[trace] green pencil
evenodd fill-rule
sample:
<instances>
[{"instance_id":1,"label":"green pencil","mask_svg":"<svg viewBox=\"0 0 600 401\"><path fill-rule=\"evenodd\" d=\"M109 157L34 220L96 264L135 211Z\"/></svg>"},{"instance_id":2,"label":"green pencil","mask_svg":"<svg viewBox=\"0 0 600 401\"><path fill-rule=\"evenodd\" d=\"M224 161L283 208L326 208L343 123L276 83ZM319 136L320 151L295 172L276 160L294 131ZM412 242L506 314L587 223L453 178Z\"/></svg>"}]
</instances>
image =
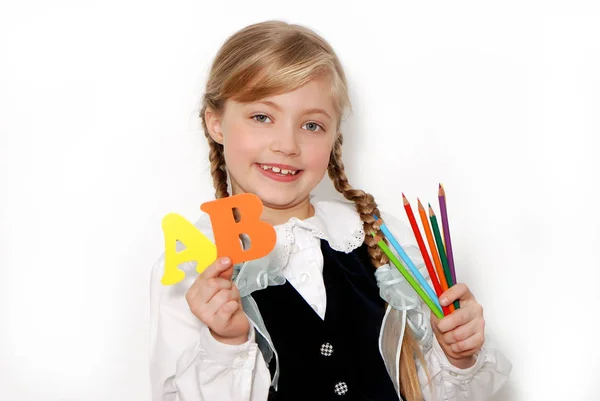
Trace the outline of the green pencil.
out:
<instances>
[{"instance_id":1,"label":"green pencil","mask_svg":"<svg viewBox=\"0 0 600 401\"><path fill-rule=\"evenodd\" d=\"M381 239L378 243L379 246L390 260L396 267L412 287L428 306L436 316L440 319L445 318L442 312L420 286L418 283L410 274L398 259L392 252L384 241Z\"/></svg>"},{"instance_id":2,"label":"green pencil","mask_svg":"<svg viewBox=\"0 0 600 401\"><path fill-rule=\"evenodd\" d=\"M450 269L444 246L437 221L436 216L430 204L429 205L429 215L433 231L439 254L448 285L449 288L455 285ZM457 299L454 303L455 308L459 310L460 305Z\"/></svg>"}]
</instances>

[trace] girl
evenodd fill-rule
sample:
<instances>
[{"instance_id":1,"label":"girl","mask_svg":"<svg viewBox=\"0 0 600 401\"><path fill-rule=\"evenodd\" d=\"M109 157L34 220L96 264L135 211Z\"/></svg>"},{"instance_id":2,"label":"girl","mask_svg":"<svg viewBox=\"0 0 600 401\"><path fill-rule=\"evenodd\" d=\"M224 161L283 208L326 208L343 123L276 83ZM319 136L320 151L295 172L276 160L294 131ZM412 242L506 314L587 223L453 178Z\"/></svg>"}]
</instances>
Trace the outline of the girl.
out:
<instances>
[{"instance_id":1,"label":"girl","mask_svg":"<svg viewBox=\"0 0 600 401\"><path fill-rule=\"evenodd\" d=\"M192 262L181 266L187 278L169 288L160 284L164 261L157 262L152 274L152 345L151 370L154 401L305 400L484 400L497 391L511 370L511 364L498 352L484 345L484 322L482 309L465 284L457 284L442 295L440 302L443 306L460 299L461 308L439 321L426 310L376 244L382 236L373 215L381 215L372 196L349 185L341 155L343 138L339 130L341 118L349 103L346 79L341 64L329 44L310 29L281 22L267 22L249 26L229 38L216 56L210 73L200 115L209 145L209 158L217 199L231 194L254 193L264 204L263 220L273 225L277 233L277 247L266 257L234 267L228 258L221 258L198 275ZM319 200L311 194L326 172L347 201ZM382 215L402 244L410 243L411 232L386 214ZM205 214L195 226L210 238L210 220ZM412 247L412 260L419 260L418 248Z\"/></svg>"}]
</instances>

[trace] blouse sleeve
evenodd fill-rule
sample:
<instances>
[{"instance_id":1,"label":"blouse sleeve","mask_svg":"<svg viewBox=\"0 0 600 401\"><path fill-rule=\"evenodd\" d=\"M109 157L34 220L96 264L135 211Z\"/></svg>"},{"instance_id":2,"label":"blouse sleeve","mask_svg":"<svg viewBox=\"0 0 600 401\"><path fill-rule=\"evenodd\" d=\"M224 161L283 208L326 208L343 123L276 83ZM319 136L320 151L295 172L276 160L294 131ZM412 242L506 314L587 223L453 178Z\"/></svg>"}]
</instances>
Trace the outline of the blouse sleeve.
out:
<instances>
[{"instance_id":1,"label":"blouse sleeve","mask_svg":"<svg viewBox=\"0 0 600 401\"><path fill-rule=\"evenodd\" d=\"M476 363L468 369L459 369L450 363L433 333L430 321L430 311L426 304L419 299L417 307L407 311L407 328L412 329L423 353L426 369L417 359L418 374L425 401L480 401L488 399L498 391L506 381L512 369L512 365L504 355L490 344L488 337L484 346L476 356ZM419 249L410 227L391 216L384 214L382 217L396 238L424 277L431 285L431 280L429 276ZM416 296L414 292L410 295Z\"/></svg>"},{"instance_id":2,"label":"blouse sleeve","mask_svg":"<svg viewBox=\"0 0 600 401\"><path fill-rule=\"evenodd\" d=\"M160 283L164 264L162 257L153 269L151 279L151 339L150 362L152 394L152 401L263 401L267 399L270 383L270 373L255 340L254 330L250 330L248 342L238 345L229 345L221 343L214 339L207 327L191 313L185 299L185 293L197 275L193 266L186 266L186 279L174 285L165 286Z\"/></svg>"}]
</instances>

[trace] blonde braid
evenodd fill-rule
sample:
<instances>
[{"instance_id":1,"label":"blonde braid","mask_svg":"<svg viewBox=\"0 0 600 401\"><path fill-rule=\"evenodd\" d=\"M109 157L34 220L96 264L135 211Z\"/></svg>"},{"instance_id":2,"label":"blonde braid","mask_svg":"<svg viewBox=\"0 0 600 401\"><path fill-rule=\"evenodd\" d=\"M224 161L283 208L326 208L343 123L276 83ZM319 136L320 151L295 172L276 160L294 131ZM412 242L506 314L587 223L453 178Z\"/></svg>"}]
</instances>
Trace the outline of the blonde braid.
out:
<instances>
[{"instance_id":1,"label":"blonde braid","mask_svg":"<svg viewBox=\"0 0 600 401\"><path fill-rule=\"evenodd\" d=\"M365 234L365 242L368 246L368 250L372 263L376 268L386 264L389 260L377 244L383 236L379 227L382 222L374 219L373 215L381 216L373 196L359 189L355 189L349 184L342 159L342 150L343 138L341 132L337 138L331 153L328 169L328 173L337 191L343 194L345 198L354 202L362 220ZM417 357L425 364L423 356L411 330L407 328L403 340L400 358L400 366L399 378L402 397L408 401L422 401L423 399L418 377L415 360Z\"/></svg>"},{"instance_id":2,"label":"blonde braid","mask_svg":"<svg viewBox=\"0 0 600 401\"><path fill-rule=\"evenodd\" d=\"M375 201L372 195L358 189L354 189L349 183L344 169L344 165L342 161L342 152L343 136L339 133L332 151L328 167L328 173L333 182L335 189L342 194L347 199L354 202L362 220L365 234L365 241L369 248L368 250L376 268L385 264L389 261L386 256L377 244L380 238L381 238L379 224L373 216L380 214ZM370 234L375 233L375 237Z\"/></svg>"},{"instance_id":3,"label":"blonde braid","mask_svg":"<svg viewBox=\"0 0 600 401\"><path fill-rule=\"evenodd\" d=\"M228 197L227 172L223 150L223 146L215 141L209 134L205 119L205 113L207 106L207 103L211 102L205 97L204 105L201 110L200 115L204 132L209 144L209 159L211 167L211 175L213 179L213 185L215 189L215 198L219 199L220 198Z\"/></svg>"}]
</instances>

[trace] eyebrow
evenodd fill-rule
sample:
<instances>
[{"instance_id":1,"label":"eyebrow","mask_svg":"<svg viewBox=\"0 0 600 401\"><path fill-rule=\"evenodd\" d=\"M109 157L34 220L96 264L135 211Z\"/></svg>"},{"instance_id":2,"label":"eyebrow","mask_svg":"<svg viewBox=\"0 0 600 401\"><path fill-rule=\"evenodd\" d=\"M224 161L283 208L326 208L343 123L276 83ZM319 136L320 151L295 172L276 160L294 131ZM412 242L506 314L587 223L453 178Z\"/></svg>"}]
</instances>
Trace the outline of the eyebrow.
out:
<instances>
[{"instance_id":1,"label":"eyebrow","mask_svg":"<svg viewBox=\"0 0 600 401\"><path fill-rule=\"evenodd\" d=\"M303 115L310 114L322 114L329 118L331 120L332 120L331 116L323 109L317 108L312 108L303 111ZM280 112L282 112L282 110L280 106L273 102L266 100L262 101L257 102L261 103L274 108L275 109Z\"/></svg>"}]
</instances>

